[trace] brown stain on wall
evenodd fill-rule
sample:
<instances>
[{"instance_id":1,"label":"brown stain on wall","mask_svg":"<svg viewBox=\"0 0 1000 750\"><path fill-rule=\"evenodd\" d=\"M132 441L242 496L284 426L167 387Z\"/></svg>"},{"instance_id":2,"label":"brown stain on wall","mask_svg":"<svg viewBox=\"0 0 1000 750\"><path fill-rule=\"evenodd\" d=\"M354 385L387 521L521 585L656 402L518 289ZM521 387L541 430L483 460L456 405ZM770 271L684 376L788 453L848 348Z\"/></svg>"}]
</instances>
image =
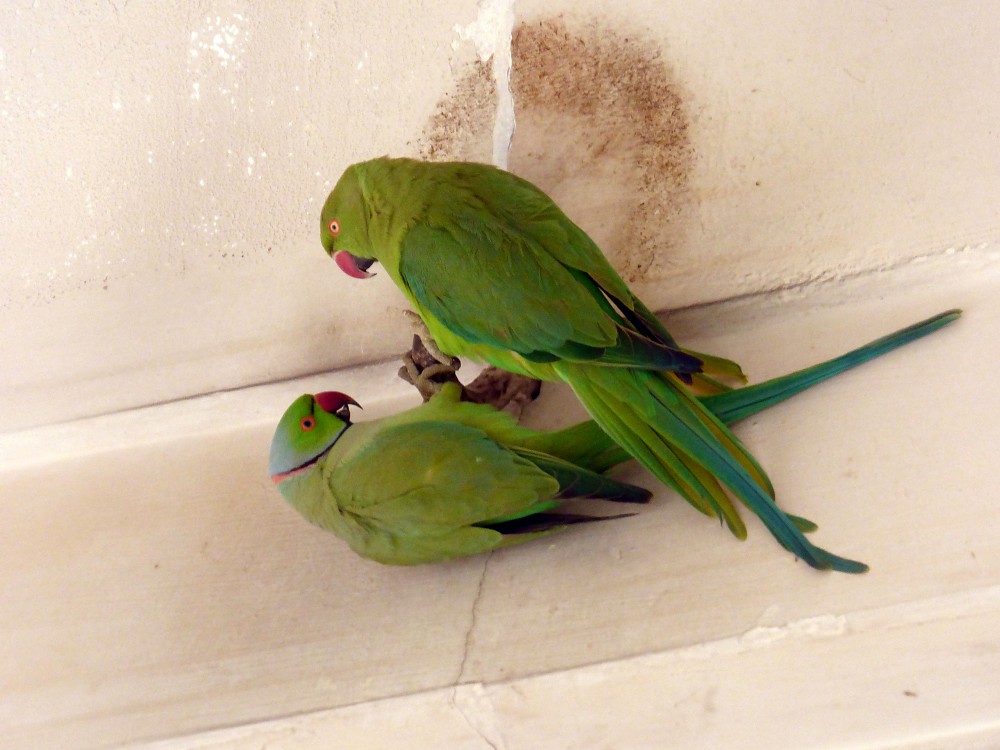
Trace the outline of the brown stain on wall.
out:
<instances>
[{"instance_id":1,"label":"brown stain on wall","mask_svg":"<svg viewBox=\"0 0 1000 750\"><path fill-rule=\"evenodd\" d=\"M496 105L496 88L492 75L490 63L477 60L468 66L468 70L458 78L452 90L444 95L439 101L419 140L419 153L422 158L437 161L454 160L490 162L492 153L492 131Z\"/></svg>"},{"instance_id":2,"label":"brown stain on wall","mask_svg":"<svg viewBox=\"0 0 1000 750\"><path fill-rule=\"evenodd\" d=\"M563 16L519 23L514 32L512 83L517 124L510 157L510 170L541 186L597 242L628 282L669 273L671 250L681 244L691 202L687 183L693 160L682 88L662 56L661 43L637 33L613 28L603 19L572 19ZM419 143L423 158L490 161L495 92L489 64L477 63L459 78L453 90L442 98Z\"/></svg>"}]
</instances>

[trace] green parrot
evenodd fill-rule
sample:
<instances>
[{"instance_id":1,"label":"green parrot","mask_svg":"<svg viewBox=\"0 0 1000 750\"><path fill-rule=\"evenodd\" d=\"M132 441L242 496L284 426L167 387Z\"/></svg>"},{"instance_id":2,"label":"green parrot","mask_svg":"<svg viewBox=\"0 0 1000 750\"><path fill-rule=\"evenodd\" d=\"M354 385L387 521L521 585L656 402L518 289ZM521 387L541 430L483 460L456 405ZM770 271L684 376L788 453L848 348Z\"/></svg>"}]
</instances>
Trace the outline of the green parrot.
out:
<instances>
[{"instance_id":1,"label":"green parrot","mask_svg":"<svg viewBox=\"0 0 1000 750\"><path fill-rule=\"evenodd\" d=\"M550 534L572 524L621 517L574 514L561 509L566 502L586 497L625 503L647 503L650 491L604 476L602 472L630 458L591 421L558 432L542 433L519 427L511 415L488 406L461 401L461 386L450 382L425 404L390 417L354 424L350 417L350 405L358 405L351 397L333 391L299 397L286 411L274 432L268 469L282 496L308 520L344 539L357 554L386 564L407 565L434 562L489 551Z\"/></svg>"},{"instance_id":2,"label":"green parrot","mask_svg":"<svg viewBox=\"0 0 1000 750\"><path fill-rule=\"evenodd\" d=\"M605 477L602 473L631 458L592 421L547 434L520 427L509 413L461 400L461 387L452 381L426 403L395 416L360 424L351 423L349 406L357 402L338 391L301 396L286 410L275 431L270 450L269 473L286 500L311 522L344 538L358 554L390 565L435 562L504 547L559 531L572 524L622 517L581 515L562 511L562 504L576 498L594 497L617 502L643 503L650 497L646 490ZM953 311L921 322L828 361L757 385L701 397L701 402L721 421L731 423L761 411L839 373L929 333L955 319ZM791 517L804 531L814 528L807 520Z\"/></svg>"},{"instance_id":3,"label":"green parrot","mask_svg":"<svg viewBox=\"0 0 1000 750\"><path fill-rule=\"evenodd\" d=\"M651 472L705 514L721 518L737 537L746 538L746 528L723 485L756 514L783 546L815 568L861 573L868 567L814 546L802 533L815 526L782 511L775 502L773 486L758 462L697 394L724 396L731 389L718 378L747 381L734 361L683 349L615 272L594 242L536 186L503 170L484 164L381 158L349 166L331 193L322 210L321 237L324 249L350 277L367 278L371 264L379 262L408 299L442 352L478 361L542 380L567 382L599 427Z\"/></svg>"}]
</instances>

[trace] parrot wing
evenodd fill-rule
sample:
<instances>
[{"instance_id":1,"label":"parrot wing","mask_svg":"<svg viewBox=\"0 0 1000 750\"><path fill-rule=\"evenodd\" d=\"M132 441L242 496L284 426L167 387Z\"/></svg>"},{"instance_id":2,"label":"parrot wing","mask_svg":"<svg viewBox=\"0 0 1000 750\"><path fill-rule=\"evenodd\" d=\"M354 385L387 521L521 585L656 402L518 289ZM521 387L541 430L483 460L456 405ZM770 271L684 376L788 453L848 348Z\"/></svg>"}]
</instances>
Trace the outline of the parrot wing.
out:
<instances>
[{"instance_id":1,"label":"parrot wing","mask_svg":"<svg viewBox=\"0 0 1000 750\"><path fill-rule=\"evenodd\" d=\"M469 215L477 212L454 210L451 226L419 223L403 235L398 272L414 301L448 330L466 341L514 351L532 362L595 361L606 364L695 373L702 367L700 359L642 335L616 313L599 285L587 274L562 264L527 234Z\"/></svg>"},{"instance_id":2,"label":"parrot wing","mask_svg":"<svg viewBox=\"0 0 1000 750\"><path fill-rule=\"evenodd\" d=\"M558 262L584 280L588 286L599 288L598 300L612 316L625 318L628 327L642 336L670 349L681 351L702 361L704 373L734 379L745 383L747 379L737 363L724 358L705 354L681 347L654 314L632 292L611 265L595 242L567 216L549 196L532 183L509 172L478 164L462 164L454 174L455 182L490 214L508 225L518 227L530 233L531 238ZM694 376L696 385L703 392L709 393L729 389L703 374ZM607 310L607 301L614 303L614 311Z\"/></svg>"},{"instance_id":3,"label":"parrot wing","mask_svg":"<svg viewBox=\"0 0 1000 750\"><path fill-rule=\"evenodd\" d=\"M460 424L441 422L418 422L389 427L372 435L365 445L336 467L331 483L341 511L363 526L383 529L397 535L444 533L499 517L518 515L538 504L540 499L550 500L559 490L558 482L526 460L508 451L477 429Z\"/></svg>"}]
</instances>

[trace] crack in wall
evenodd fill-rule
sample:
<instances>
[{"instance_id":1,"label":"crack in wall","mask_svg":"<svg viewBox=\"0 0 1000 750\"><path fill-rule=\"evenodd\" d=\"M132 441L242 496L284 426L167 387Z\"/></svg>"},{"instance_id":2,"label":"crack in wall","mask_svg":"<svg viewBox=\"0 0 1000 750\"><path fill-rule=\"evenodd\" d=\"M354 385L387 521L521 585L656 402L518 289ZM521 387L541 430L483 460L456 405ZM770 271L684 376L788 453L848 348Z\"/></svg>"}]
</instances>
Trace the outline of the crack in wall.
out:
<instances>
[{"instance_id":1,"label":"crack in wall","mask_svg":"<svg viewBox=\"0 0 1000 750\"><path fill-rule=\"evenodd\" d=\"M491 551L486 557L471 607L469 624L465 634L462 653L457 675L454 681L449 699L450 705L458 712L469 727L493 750L502 750L506 747L499 730L495 709L481 682L463 684L469 652L477 622L478 607L482 597L489 564L493 556Z\"/></svg>"},{"instance_id":2,"label":"crack in wall","mask_svg":"<svg viewBox=\"0 0 1000 750\"><path fill-rule=\"evenodd\" d=\"M461 685L464 676L473 634L477 621L477 614L478 606L482 596L486 576L489 564L494 552L489 552L484 563L477 589L471 608L469 625L465 635L462 655L459 666L458 673L453 683L456 688Z\"/></svg>"}]
</instances>

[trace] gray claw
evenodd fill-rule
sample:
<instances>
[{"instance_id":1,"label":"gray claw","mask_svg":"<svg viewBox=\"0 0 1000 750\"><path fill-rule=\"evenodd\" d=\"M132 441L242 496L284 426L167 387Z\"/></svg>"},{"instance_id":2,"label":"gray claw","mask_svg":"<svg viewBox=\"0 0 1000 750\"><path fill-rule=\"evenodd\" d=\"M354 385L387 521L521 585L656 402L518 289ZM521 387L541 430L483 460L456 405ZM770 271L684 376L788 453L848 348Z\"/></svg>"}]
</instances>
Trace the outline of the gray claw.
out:
<instances>
[{"instance_id":1,"label":"gray claw","mask_svg":"<svg viewBox=\"0 0 1000 750\"><path fill-rule=\"evenodd\" d=\"M541 381L525 376L505 371L491 366L484 369L479 376L463 389L463 395L465 399L473 402L489 404L498 410L505 410L519 418L524 408L540 394Z\"/></svg>"},{"instance_id":2,"label":"gray claw","mask_svg":"<svg viewBox=\"0 0 1000 750\"><path fill-rule=\"evenodd\" d=\"M411 310L404 310L403 313L409 320L415 336L419 338L422 344L423 349L436 361L442 365L446 365L457 371L461 365L460 360L456 357L451 357L441 352L437 346L426 325L417 313Z\"/></svg>"},{"instance_id":3,"label":"gray claw","mask_svg":"<svg viewBox=\"0 0 1000 750\"><path fill-rule=\"evenodd\" d=\"M462 387L462 400L476 403L487 404L498 410L506 410L518 418L525 406L540 394L541 381L502 370L492 366L485 368L469 385L463 385L459 380L456 373L460 366L458 358L447 357L445 362L440 361L428 348L419 334L414 334L411 351L402 355L403 366L398 373L399 377L416 387L425 402L438 393L445 382L456 382Z\"/></svg>"},{"instance_id":4,"label":"gray claw","mask_svg":"<svg viewBox=\"0 0 1000 750\"><path fill-rule=\"evenodd\" d=\"M414 335L411 351L403 354L401 358L404 366L398 371L398 376L416 387L425 402L440 391L445 382L459 382L456 374L457 366L451 362L445 363L438 362L428 351L418 335Z\"/></svg>"}]
</instances>

